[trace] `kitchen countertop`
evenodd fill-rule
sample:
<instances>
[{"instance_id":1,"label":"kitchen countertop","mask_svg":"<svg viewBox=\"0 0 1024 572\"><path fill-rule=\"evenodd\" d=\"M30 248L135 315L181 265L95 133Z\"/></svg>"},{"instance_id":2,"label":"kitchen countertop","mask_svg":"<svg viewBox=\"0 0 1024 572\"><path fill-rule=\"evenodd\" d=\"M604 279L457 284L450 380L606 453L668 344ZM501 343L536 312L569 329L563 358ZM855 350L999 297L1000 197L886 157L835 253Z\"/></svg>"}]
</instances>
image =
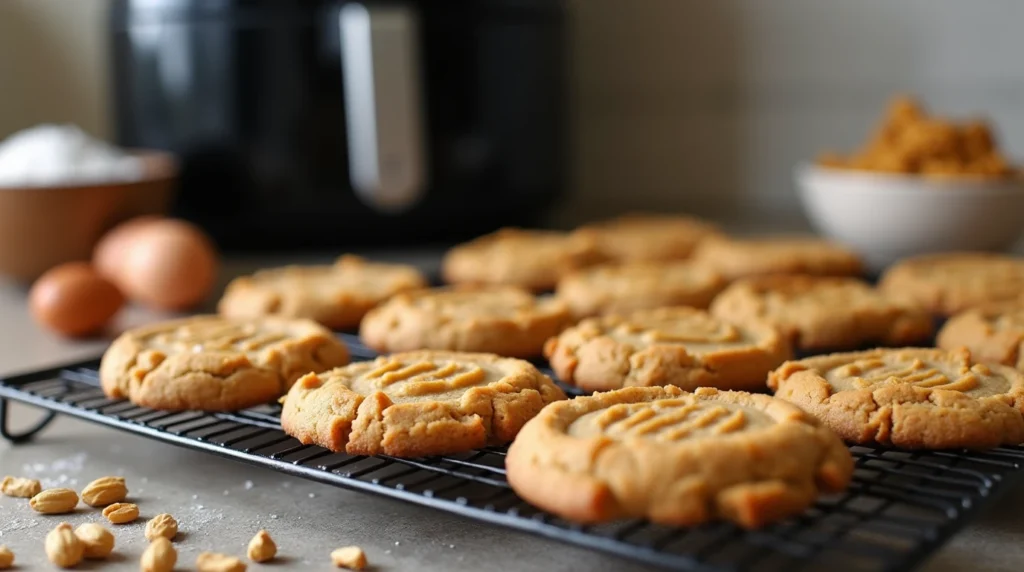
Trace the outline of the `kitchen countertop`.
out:
<instances>
[{"instance_id":1,"label":"kitchen countertop","mask_svg":"<svg viewBox=\"0 0 1024 572\"><path fill-rule=\"evenodd\" d=\"M0 474L18 474L42 479L44 486L68 486L78 490L94 478L113 474L125 476L143 515L135 524L111 527L118 539L116 554L109 562L85 563L79 569L135 570L146 543L142 533L146 519L164 511L173 514L180 521L179 569L191 569L199 551L210 550L244 556L247 541L261 528L267 529L280 546L279 568L329 569L329 552L339 546L358 545L365 549L373 570L472 571L492 569L605 570L647 570L611 556L391 500L314 483L70 419L60 418L31 443L17 446L0 441ZM1011 492L955 538L922 568L931 572L970 569L1017 571L1024 562L1024 546L1018 541L1024 531L1024 489ZM29 318L23 288L0 280L0 376L98 356L108 341L65 342L41 330ZM96 510L82 510L67 517L44 517L29 510L24 500L0 497L0 542L14 550L19 570L51 569L42 551L44 534L62 519L76 524L102 519ZM233 258L225 267L222 279L286 261L279 257ZM437 271L438 257L428 251L413 253L366 253L374 258L409 261L429 272ZM166 317L131 307L117 324L118 328ZM28 424L37 414L24 406L13 407L15 423ZM311 256L300 261L311 261L331 258Z\"/></svg>"}]
</instances>

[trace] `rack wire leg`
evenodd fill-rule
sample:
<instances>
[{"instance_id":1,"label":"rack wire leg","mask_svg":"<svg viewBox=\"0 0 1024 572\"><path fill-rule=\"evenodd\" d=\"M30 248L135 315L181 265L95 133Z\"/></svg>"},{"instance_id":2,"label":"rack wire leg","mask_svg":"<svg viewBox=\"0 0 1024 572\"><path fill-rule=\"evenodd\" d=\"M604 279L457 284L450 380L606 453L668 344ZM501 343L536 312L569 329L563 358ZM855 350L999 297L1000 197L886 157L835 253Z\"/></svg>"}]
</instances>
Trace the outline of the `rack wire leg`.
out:
<instances>
[{"instance_id":1,"label":"rack wire leg","mask_svg":"<svg viewBox=\"0 0 1024 572\"><path fill-rule=\"evenodd\" d=\"M23 431L16 433L12 432L8 426L9 420L9 404L7 399L0 398L0 436L14 444L24 443L32 439L35 435L46 427L56 417L56 412L49 411L33 426Z\"/></svg>"}]
</instances>

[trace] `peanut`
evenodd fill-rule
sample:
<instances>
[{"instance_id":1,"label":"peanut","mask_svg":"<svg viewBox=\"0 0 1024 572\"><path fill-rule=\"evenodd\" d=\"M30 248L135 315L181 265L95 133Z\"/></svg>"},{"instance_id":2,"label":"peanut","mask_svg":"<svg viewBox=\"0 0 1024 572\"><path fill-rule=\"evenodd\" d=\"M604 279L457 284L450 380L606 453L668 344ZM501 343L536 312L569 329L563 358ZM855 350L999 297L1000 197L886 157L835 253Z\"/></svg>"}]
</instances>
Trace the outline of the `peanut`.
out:
<instances>
[{"instance_id":1,"label":"peanut","mask_svg":"<svg viewBox=\"0 0 1024 572\"><path fill-rule=\"evenodd\" d=\"M12 567L14 562L14 555L8 547L4 545L0 545L0 570L4 570L8 569Z\"/></svg>"},{"instance_id":2,"label":"peanut","mask_svg":"<svg viewBox=\"0 0 1024 572\"><path fill-rule=\"evenodd\" d=\"M112 524L126 524L135 521L139 515L139 510L136 504L128 503L115 503L106 507L102 512L103 516L107 518Z\"/></svg>"},{"instance_id":3,"label":"peanut","mask_svg":"<svg viewBox=\"0 0 1024 572\"><path fill-rule=\"evenodd\" d=\"M145 530L145 536L147 540L154 541L157 537L162 537L172 541L178 533L178 522L169 514L164 513L156 516L147 523Z\"/></svg>"},{"instance_id":4,"label":"peanut","mask_svg":"<svg viewBox=\"0 0 1024 572\"><path fill-rule=\"evenodd\" d=\"M141 557L140 566L142 572L171 572L174 568L177 562L177 553L171 542L167 538L160 536L155 539L146 549Z\"/></svg>"},{"instance_id":5,"label":"peanut","mask_svg":"<svg viewBox=\"0 0 1024 572\"><path fill-rule=\"evenodd\" d=\"M3 494L11 497L30 498L40 493L42 489L40 481L33 479L6 476L0 484L0 490Z\"/></svg>"},{"instance_id":6,"label":"peanut","mask_svg":"<svg viewBox=\"0 0 1024 572\"><path fill-rule=\"evenodd\" d=\"M72 568L82 561L85 547L75 534L70 524L61 522L57 527L50 531L45 538L44 548L48 559L55 565L62 568Z\"/></svg>"},{"instance_id":7,"label":"peanut","mask_svg":"<svg viewBox=\"0 0 1024 572\"><path fill-rule=\"evenodd\" d=\"M249 543L247 554L250 560L260 563L272 560L276 555L278 548L268 533L264 530L260 530Z\"/></svg>"},{"instance_id":8,"label":"peanut","mask_svg":"<svg viewBox=\"0 0 1024 572\"><path fill-rule=\"evenodd\" d=\"M366 567L367 563L364 551L355 545L334 550L331 554L332 561L336 567L341 567L356 570L362 570Z\"/></svg>"},{"instance_id":9,"label":"peanut","mask_svg":"<svg viewBox=\"0 0 1024 572\"><path fill-rule=\"evenodd\" d=\"M32 509L43 514L66 514L74 511L79 501L78 495L73 490L64 488L56 488L44 490L32 497L29 503Z\"/></svg>"},{"instance_id":10,"label":"peanut","mask_svg":"<svg viewBox=\"0 0 1024 572\"><path fill-rule=\"evenodd\" d=\"M123 477L103 477L90 483L82 490L81 498L84 503L92 507L102 507L123 501L127 497L128 491Z\"/></svg>"},{"instance_id":11,"label":"peanut","mask_svg":"<svg viewBox=\"0 0 1024 572\"><path fill-rule=\"evenodd\" d=\"M198 555L196 563L197 570L200 572L245 572L247 568L246 564L239 559L235 557L217 553L203 552Z\"/></svg>"},{"instance_id":12,"label":"peanut","mask_svg":"<svg viewBox=\"0 0 1024 572\"><path fill-rule=\"evenodd\" d=\"M84 557L88 559L103 559L109 556L113 550L115 543L115 539L112 533L102 526L95 523L87 523L81 525L75 530L75 534L82 543L84 547Z\"/></svg>"}]
</instances>

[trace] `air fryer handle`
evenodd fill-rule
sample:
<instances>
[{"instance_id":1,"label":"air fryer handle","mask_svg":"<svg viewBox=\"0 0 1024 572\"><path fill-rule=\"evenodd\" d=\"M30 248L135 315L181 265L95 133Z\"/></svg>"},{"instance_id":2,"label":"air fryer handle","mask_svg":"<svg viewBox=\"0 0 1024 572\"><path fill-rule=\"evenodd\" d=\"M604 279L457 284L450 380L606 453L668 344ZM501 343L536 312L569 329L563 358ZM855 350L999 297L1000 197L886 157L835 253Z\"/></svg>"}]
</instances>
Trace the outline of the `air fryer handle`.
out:
<instances>
[{"instance_id":1,"label":"air fryer handle","mask_svg":"<svg viewBox=\"0 0 1024 572\"><path fill-rule=\"evenodd\" d=\"M418 55L418 17L412 6L391 4L381 6L348 1L340 10L341 57L347 128L347 136L351 184L362 201L382 211L401 211L413 206L424 193L427 176L423 113L423 93Z\"/></svg>"}]
</instances>

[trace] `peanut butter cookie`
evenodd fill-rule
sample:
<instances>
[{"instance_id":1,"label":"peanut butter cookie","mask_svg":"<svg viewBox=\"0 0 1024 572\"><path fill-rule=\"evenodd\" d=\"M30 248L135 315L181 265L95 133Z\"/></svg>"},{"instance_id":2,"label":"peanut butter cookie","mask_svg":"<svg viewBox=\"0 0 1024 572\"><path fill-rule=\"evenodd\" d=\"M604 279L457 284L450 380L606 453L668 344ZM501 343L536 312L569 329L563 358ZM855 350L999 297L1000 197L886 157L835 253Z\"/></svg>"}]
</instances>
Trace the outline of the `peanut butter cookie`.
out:
<instances>
[{"instance_id":1,"label":"peanut butter cookie","mask_svg":"<svg viewBox=\"0 0 1024 572\"><path fill-rule=\"evenodd\" d=\"M939 349L903 348L827 355L787 363L769 375L769 385L779 397L803 407L846 440L857 443L876 443L916 449L972 448L977 449L1021 443L1024 439L1024 374L1007 366L978 364L966 349L951 352Z\"/></svg>"},{"instance_id":2,"label":"peanut butter cookie","mask_svg":"<svg viewBox=\"0 0 1024 572\"><path fill-rule=\"evenodd\" d=\"M535 415L548 403L565 398L564 393L547 377L528 362L487 354L435 351L421 351L382 356L373 361L356 363L319 374L309 374L298 381L285 398L281 421L285 432L306 444L315 444L334 451L358 455L384 454L401 457L413 457L455 453L511 441L525 422Z\"/></svg>"},{"instance_id":3,"label":"peanut butter cookie","mask_svg":"<svg viewBox=\"0 0 1024 572\"><path fill-rule=\"evenodd\" d=\"M367 312L381 302L400 292L426 287L429 283L418 270L411 266L369 262L359 257L348 255L339 258L334 265L303 266L290 266L259 271L250 276L237 278L229 284L219 303L218 310L222 315L239 318L270 316L312 319L331 329L348 329L356 327Z\"/></svg>"},{"instance_id":4,"label":"peanut butter cookie","mask_svg":"<svg viewBox=\"0 0 1024 572\"><path fill-rule=\"evenodd\" d=\"M301 376L312 371L321 371L349 363L348 349L330 331L311 321L276 318L236 319L213 316L196 316L137 328L126 332L117 338L105 353L100 366L100 381L105 394L114 399L127 399L140 406L166 410L230 411L267 403L282 395Z\"/></svg>"},{"instance_id":5,"label":"peanut butter cookie","mask_svg":"<svg viewBox=\"0 0 1024 572\"><path fill-rule=\"evenodd\" d=\"M590 391L602 391L630 386L676 385L685 389L708 386L726 389L764 390L767 373L793 356L784 337L771 326L752 320L730 323L693 308L677 307L638 311L630 314L586 319L545 343L544 352L557 376L563 381Z\"/></svg>"},{"instance_id":6,"label":"peanut butter cookie","mask_svg":"<svg viewBox=\"0 0 1024 572\"><path fill-rule=\"evenodd\" d=\"M687 262L644 262L619 265L602 265L575 272L561 279L556 289L557 296L568 304L574 315L579 318L614 312L626 312L643 309L673 306L687 306L706 309L716 294L726 285L726 280L711 268Z\"/></svg>"},{"instance_id":7,"label":"peanut butter cookie","mask_svg":"<svg viewBox=\"0 0 1024 572\"><path fill-rule=\"evenodd\" d=\"M622 389L552 404L527 423L510 448L506 459L507 479L517 494L536 506L570 520L585 523L596 523L625 518L644 518L669 526L689 526L724 518L751 530L802 512L823 493L841 492L848 486L854 468L850 452L833 433L798 408L769 396L701 388L690 394L672 386Z\"/></svg>"},{"instance_id":8,"label":"peanut butter cookie","mask_svg":"<svg viewBox=\"0 0 1024 572\"><path fill-rule=\"evenodd\" d=\"M901 261L889 268L880 279L879 288L894 297L899 297L918 304L938 315L948 316L969 308L988 303L1016 299L1024 290L1024 259L989 253L948 253L919 256Z\"/></svg>"},{"instance_id":9,"label":"peanut butter cookie","mask_svg":"<svg viewBox=\"0 0 1024 572\"><path fill-rule=\"evenodd\" d=\"M966 347L977 360L984 363L997 363L1014 367L1024 372L1024 298L1015 301L989 304L970 309L955 315L947 321L937 336L937 347L950 350Z\"/></svg>"},{"instance_id":10,"label":"peanut butter cookie","mask_svg":"<svg viewBox=\"0 0 1024 572\"><path fill-rule=\"evenodd\" d=\"M777 274L803 274L827 276L860 276L863 272L863 262L854 252L839 244L814 237L794 237L774 236L748 239L736 239L717 237L702 241L693 254L693 259L716 270L730 281L749 276Z\"/></svg>"},{"instance_id":11,"label":"peanut butter cookie","mask_svg":"<svg viewBox=\"0 0 1024 572\"><path fill-rule=\"evenodd\" d=\"M717 227L711 223L692 217L633 213L616 218L580 227L575 234L593 237L601 250L609 259L617 261L652 261L682 259L688 258L696 246L704 239L719 233Z\"/></svg>"},{"instance_id":12,"label":"peanut butter cookie","mask_svg":"<svg viewBox=\"0 0 1024 572\"><path fill-rule=\"evenodd\" d=\"M859 279L851 278L793 275L789 276L765 276L742 279L732 284L715 299L711 307L711 313L723 319L734 321L757 319L775 326L787 337L795 349L810 351L857 349L866 345L905 346L928 342L935 331L933 321L929 313L911 304L893 300Z\"/></svg>"},{"instance_id":13,"label":"peanut butter cookie","mask_svg":"<svg viewBox=\"0 0 1024 572\"><path fill-rule=\"evenodd\" d=\"M592 237L553 231L506 228L455 247L446 254L442 263L442 274L445 281L454 284L497 284L517 286L534 291L547 291L553 289L560 278L569 272L604 261L605 257L600 252L596 240Z\"/></svg>"},{"instance_id":14,"label":"peanut butter cookie","mask_svg":"<svg viewBox=\"0 0 1024 572\"><path fill-rule=\"evenodd\" d=\"M381 353L430 349L493 353L504 356L528 358L539 356L546 340L557 334L571 322L570 314L565 303L550 296L536 297L527 291L513 287L486 287L439 288L400 294L367 314L360 328L362 342Z\"/></svg>"}]
</instances>

